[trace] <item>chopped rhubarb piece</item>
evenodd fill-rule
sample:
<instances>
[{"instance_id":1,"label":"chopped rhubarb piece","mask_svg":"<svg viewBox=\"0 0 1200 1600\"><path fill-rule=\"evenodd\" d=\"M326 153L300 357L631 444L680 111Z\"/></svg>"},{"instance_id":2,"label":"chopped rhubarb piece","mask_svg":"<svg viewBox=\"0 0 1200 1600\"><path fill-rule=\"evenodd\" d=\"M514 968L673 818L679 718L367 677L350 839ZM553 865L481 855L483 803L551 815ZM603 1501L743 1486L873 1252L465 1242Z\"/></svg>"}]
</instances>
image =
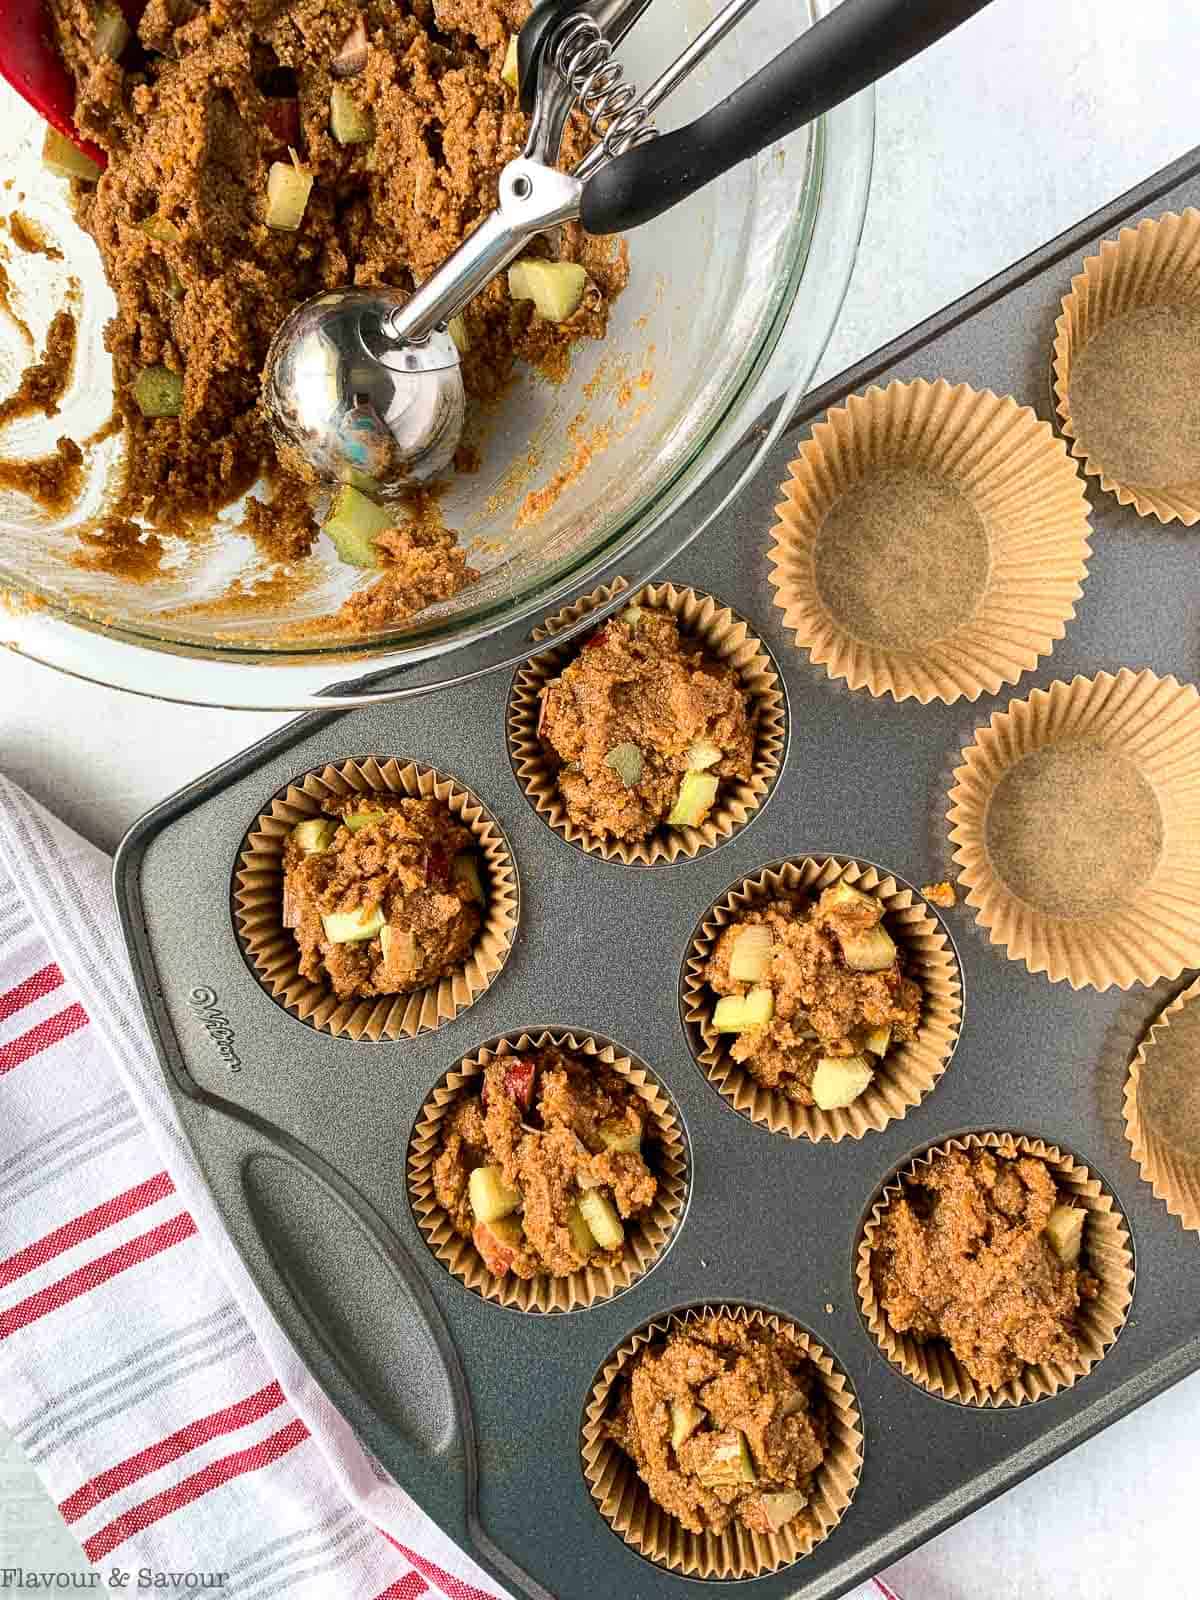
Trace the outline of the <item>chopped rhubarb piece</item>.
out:
<instances>
[{"instance_id":1,"label":"chopped rhubarb piece","mask_svg":"<svg viewBox=\"0 0 1200 1600\"><path fill-rule=\"evenodd\" d=\"M149 237L163 243L180 243L183 237L181 230L168 219L154 215L138 224L139 229Z\"/></svg>"},{"instance_id":2,"label":"chopped rhubarb piece","mask_svg":"<svg viewBox=\"0 0 1200 1600\"><path fill-rule=\"evenodd\" d=\"M450 882L450 862L445 849L439 842L430 847L426 859L426 882L431 886L445 888Z\"/></svg>"},{"instance_id":3,"label":"chopped rhubarb piece","mask_svg":"<svg viewBox=\"0 0 1200 1600\"><path fill-rule=\"evenodd\" d=\"M777 1533L798 1515L808 1503L807 1495L799 1491L782 1491L760 1495L758 1509L765 1527L759 1530ZM749 1509L753 1512L753 1503Z\"/></svg>"},{"instance_id":4,"label":"chopped rhubarb piece","mask_svg":"<svg viewBox=\"0 0 1200 1600\"><path fill-rule=\"evenodd\" d=\"M528 1114L533 1108L537 1074L537 1065L535 1061L522 1058L515 1058L505 1067L504 1086L507 1093L524 1114Z\"/></svg>"},{"instance_id":5,"label":"chopped rhubarb piece","mask_svg":"<svg viewBox=\"0 0 1200 1600\"><path fill-rule=\"evenodd\" d=\"M530 258L517 261L508 271L509 294L513 300L533 300L536 315L555 324L567 321L580 307L589 281L585 269L576 263L547 261Z\"/></svg>"},{"instance_id":6,"label":"chopped rhubarb piece","mask_svg":"<svg viewBox=\"0 0 1200 1600\"><path fill-rule=\"evenodd\" d=\"M598 1124L597 1133L606 1150L616 1153L635 1153L640 1151L642 1139L642 1122L638 1113L630 1107L623 1117Z\"/></svg>"},{"instance_id":7,"label":"chopped rhubarb piece","mask_svg":"<svg viewBox=\"0 0 1200 1600\"><path fill-rule=\"evenodd\" d=\"M143 368L139 371L132 386L133 397L144 417L152 419L179 416L183 407L184 382L181 375L160 365Z\"/></svg>"},{"instance_id":8,"label":"chopped rhubarb piece","mask_svg":"<svg viewBox=\"0 0 1200 1600\"><path fill-rule=\"evenodd\" d=\"M606 624L585 640L582 648L587 649L599 648L607 642L608 636L608 625Z\"/></svg>"},{"instance_id":9,"label":"chopped rhubarb piece","mask_svg":"<svg viewBox=\"0 0 1200 1600\"><path fill-rule=\"evenodd\" d=\"M361 567L378 567L381 563L374 542L377 535L395 524L395 511L389 512L350 485L342 485L331 502L329 513L322 530L329 535L341 560L349 564Z\"/></svg>"},{"instance_id":10,"label":"chopped rhubarb piece","mask_svg":"<svg viewBox=\"0 0 1200 1600\"><path fill-rule=\"evenodd\" d=\"M718 747L705 740L696 740L689 746L686 756L689 769L703 771L717 764L722 759L722 752Z\"/></svg>"},{"instance_id":11,"label":"chopped rhubarb piece","mask_svg":"<svg viewBox=\"0 0 1200 1600\"><path fill-rule=\"evenodd\" d=\"M389 925L384 925L379 934L384 964L395 974L415 973L418 963L418 953L415 935L411 928L394 929Z\"/></svg>"},{"instance_id":12,"label":"chopped rhubarb piece","mask_svg":"<svg viewBox=\"0 0 1200 1600\"><path fill-rule=\"evenodd\" d=\"M472 1234L472 1240L489 1272L496 1276L502 1276L509 1270L516 1255L523 1245L524 1237L520 1223L514 1217L502 1217L487 1223L477 1223Z\"/></svg>"},{"instance_id":13,"label":"chopped rhubarb piece","mask_svg":"<svg viewBox=\"0 0 1200 1600\"><path fill-rule=\"evenodd\" d=\"M470 348L470 337L464 317L461 313L451 317L447 324L447 331L460 356L467 353Z\"/></svg>"},{"instance_id":14,"label":"chopped rhubarb piece","mask_svg":"<svg viewBox=\"0 0 1200 1600\"><path fill-rule=\"evenodd\" d=\"M745 1436L740 1430L731 1429L713 1436L713 1446L710 1456L696 1471L700 1481L708 1487L731 1487L739 1484L757 1482L757 1477Z\"/></svg>"},{"instance_id":15,"label":"chopped rhubarb piece","mask_svg":"<svg viewBox=\"0 0 1200 1600\"><path fill-rule=\"evenodd\" d=\"M351 30L347 35L330 65L331 75L338 79L345 79L359 75L365 66L367 58L368 42L364 20L360 14Z\"/></svg>"},{"instance_id":16,"label":"chopped rhubarb piece","mask_svg":"<svg viewBox=\"0 0 1200 1600\"><path fill-rule=\"evenodd\" d=\"M115 61L119 59L131 37L131 30L123 14L115 6L101 5L95 12L93 47L97 55Z\"/></svg>"},{"instance_id":17,"label":"chopped rhubarb piece","mask_svg":"<svg viewBox=\"0 0 1200 1600\"><path fill-rule=\"evenodd\" d=\"M301 140L301 126L299 102L295 97L266 98L264 105L263 123L277 141L280 150L299 147Z\"/></svg>"}]
</instances>

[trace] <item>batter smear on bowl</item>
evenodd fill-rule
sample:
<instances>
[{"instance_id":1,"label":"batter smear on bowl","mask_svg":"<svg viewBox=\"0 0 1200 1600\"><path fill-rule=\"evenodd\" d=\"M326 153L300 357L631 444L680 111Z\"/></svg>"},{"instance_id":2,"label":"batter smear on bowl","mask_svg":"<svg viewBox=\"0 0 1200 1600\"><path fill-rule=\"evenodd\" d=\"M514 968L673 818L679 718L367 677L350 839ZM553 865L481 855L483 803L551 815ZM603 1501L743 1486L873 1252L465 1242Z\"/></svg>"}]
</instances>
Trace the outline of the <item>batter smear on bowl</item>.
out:
<instances>
[{"instance_id":1,"label":"batter smear on bowl","mask_svg":"<svg viewBox=\"0 0 1200 1600\"><path fill-rule=\"evenodd\" d=\"M924 1340L943 1339L960 1365L983 1388L997 1388L1021 1375L1026 1366L1053 1363L1074 1367L1081 1356L1076 1317L1082 1302L1095 1299L1100 1285L1084 1266L1085 1210L1062 1197L1048 1163L1032 1156L1006 1156L989 1151L952 1149L938 1153L904 1181L904 1191L881 1216L872 1261L872 1276L881 1309L893 1330Z\"/></svg>"},{"instance_id":2,"label":"batter smear on bowl","mask_svg":"<svg viewBox=\"0 0 1200 1600\"><path fill-rule=\"evenodd\" d=\"M610 1439L631 1458L654 1503L691 1532L720 1534L735 1520L752 1533L778 1533L809 1505L814 1476L824 1461L830 1440L819 1374L796 1336L787 1328L751 1325L726 1316L709 1316L674 1330L636 1357L629 1376L620 1386L615 1413L606 1424Z\"/></svg>"},{"instance_id":3,"label":"batter smear on bowl","mask_svg":"<svg viewBox=\"0 0 1200 1600\"><path fill-rule=\"evenodd\" d=\"M922 986L904 974L902 954L884 925L884 908L878 899L841 880L825 889L816 903L797 896L783 896L745 911L721 931L704 974L718 999L710 1023L716 1032L731 1038L729 1053L757 1082L803 1105L833 1110L852 1103L872 1082L876 1066L894 1044L914 1040L920 1022Z\"/></svg>"},{"instance_id":4,"label":"batter smear on bowl","mask_svg":"<svg viewBox=\"0 0 1200 1600\"><path fill-rule=\"evenodd\" d=\"M498 172L522 147L528 130L505 57L529 10L527 0L419 0L405 6L325 0L278 4L149 0L134 33L110 0L49 0L53 35L77 85L76 122L110 157L98 184L76 183L77 216L98 247L119 306L105 338L114 360L117 400L128 431L127 479L121 513L183 535L244 493L264 472L274 485L271 514L254 514L246 529L271 559L293 560L306 553L316 535L306 490L276 458L259 403L261 369L272 336L292 308L320 291L352 284L414 287L430 275L496 203ZM606 333L609 304L628 278L624 249L568 223L555 252L588 285L573 305L517 296L503 274L470 304L453 328L469 403L493 400L507 385L519 360L561 374L571 341ZM356 565L413 567L417 581L399 586L396 620L476 576L435 542L423 541L418 550L381 548ZM572 165L587 148L586 122L576 118L565 132L563 162Z\"/></svg>"},{"instance_id":5,"label":"batter smear on bowl","mask_svg":"<svg viewBox=\"0 0 1200 1600\"><path fill-rule=\"evenodd\" d=\"M714 808L723 779L749 780L754 763L754 733L735 669L708 656L701 646L683 636L674 617L634 604L587 639L575 659L545 689L537 733L558 766L558 786L570 820L590 834L634 841L645 840L661 826L699 827Z\"/></svg>"},{"instance_id":6,"label":"batter smear on bowl","mask_svg":"<svg viewBox=\"0 0 1200 1600\"><path fill-rule=\"evenodd\" d=\"M408 993L431 984L464 960L480 929L485 893L472 833L437 799L397 799L371 794L329 801L331 815L305 819L291 831L284 852L283 922L293 933L301 954L300 971L309 980L330 985L340 998Z\"/></svg>"},{"instance_id":7,"label":"batter smear on bowl","mask_svg":"<svg viewBox=\"0 0 1200 1600\"><path fill-rule=\"evenodd\" d=\"M490 1272L530 1279L543 1274L563 1277L589 1265L619 1262L626 1238L622 1219L637 1219L653 1205L659 1186L652 1167L654 1136L642 1099L617 1073L593 1061L549 1046L495 1059L484 1070L480 1093L465 1096L443 1122L440 1149L434 1161L434 1191L457 1234L471 1239Z\"/></svg>"}]
</instances>

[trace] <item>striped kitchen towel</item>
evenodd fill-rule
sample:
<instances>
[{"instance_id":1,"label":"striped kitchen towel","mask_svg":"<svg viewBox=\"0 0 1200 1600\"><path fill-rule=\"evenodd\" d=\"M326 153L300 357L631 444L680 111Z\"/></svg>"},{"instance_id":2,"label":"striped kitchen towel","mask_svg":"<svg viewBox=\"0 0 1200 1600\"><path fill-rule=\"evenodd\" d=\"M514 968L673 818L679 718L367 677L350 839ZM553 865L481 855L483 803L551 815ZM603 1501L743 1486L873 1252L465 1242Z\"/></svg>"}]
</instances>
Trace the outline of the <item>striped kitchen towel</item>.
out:
<instances>
[{"instance_id":1,"label":"striped kitchen towel","mask_svg":"<svg viewBox=\"0 0 1200 1600\"><path fill-rule=\"evenodd\" d=\"M93 1564L128 1573L211 1575L221 1600L412 1600L424 1594L469 1600L504 1594L364 1451L311 1377L261 1298L231 1245L173 1113L142 1018L112 906L108 859L0 775L0 1412ZM881 1583L860 1592L876 1597L890 1593Z\"/></svg>"}]
</instances>

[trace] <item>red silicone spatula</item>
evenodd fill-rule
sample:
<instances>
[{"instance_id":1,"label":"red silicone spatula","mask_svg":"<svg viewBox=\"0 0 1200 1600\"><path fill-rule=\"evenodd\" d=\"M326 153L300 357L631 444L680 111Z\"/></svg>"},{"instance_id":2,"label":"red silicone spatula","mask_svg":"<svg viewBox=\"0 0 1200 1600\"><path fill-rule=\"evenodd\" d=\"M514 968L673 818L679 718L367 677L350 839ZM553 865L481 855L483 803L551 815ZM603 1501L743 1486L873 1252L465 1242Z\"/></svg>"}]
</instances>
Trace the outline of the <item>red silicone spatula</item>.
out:
<instances>
[{"instance_id":1,"label":"red silicone spatula","mask_svg":"<svg viewBox=\"0 0 1200 1600\"><path fill-rule=\"evenodd\" d=\"M99 148L79 134L73 122L74 85L51 40L41 0L0 0L0 75L54 128L102 167L106 165L106 156Z\"/></svg>"}]
</instances>

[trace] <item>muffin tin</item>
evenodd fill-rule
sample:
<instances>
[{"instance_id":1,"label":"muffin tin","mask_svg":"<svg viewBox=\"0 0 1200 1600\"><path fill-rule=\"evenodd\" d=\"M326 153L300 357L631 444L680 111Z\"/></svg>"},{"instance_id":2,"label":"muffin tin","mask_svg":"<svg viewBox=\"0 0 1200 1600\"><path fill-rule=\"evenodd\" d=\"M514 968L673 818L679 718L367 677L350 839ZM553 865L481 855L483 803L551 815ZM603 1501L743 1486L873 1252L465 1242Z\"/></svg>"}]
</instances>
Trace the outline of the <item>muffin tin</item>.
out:
<instances>
[{"instance_id":1,"label":"muffin tin","mask_svg":"<svg viewBox=\"0 0 1200 1600\"><path fill-rule=\"evenodd\" d=\"M770 648L782 672L791 718L783 771L768 800L722 848L647 871L572 849L532 810L514 778L504 732L510 677L498 674L396 705L303 717L167 801L134 827L117 858L116 884L132 959L167 1081L230 1230L273 1308L359 1436L429 1513L512 1590L534 1597L626 1594L685 1600L693 1581L652 1564L610 1529L589 1496L580 1435L593 1383L639 1327L691 1306L721 1301L779 1314L808 1330L846 1374L862 1417L865 1462L852 1505L812 1554L749 1583L762 1600L828 1600L1200 1365L1198 1245L1141 1179L1123 1132L1122 1097L1129 1062L1144 1031L1183 983L1079 993L1004 958L964 904L939 915L957 944L964 979L962 1036L952 1064L919 1103L878 1131L835 1143L787 1137L755 1124L724 1100L692 1059L679 1004L681 965L697 920L739 880L783 859L832 855L872 863L914 885L954 876L945 812L959 754L996 708L1058 678L1127 666L1200 679L1200 570L1193 535L1149 525L1089 483L1095 547L1077 617L1051 656L1013 690L969 704L894 704L849 691L792 646L767 579L772 511L800 436L791 429L755 483L664 576L729 604ZM305 1025L273 1000L244 962L234 930L233 888L244 839L272 798L305 771L368 756L428 763L486 804L511 846L520 885L520 920L508 963L465 1013L414 1039L335 1038ZM434 1256L417 1223L406 1183L406 1153L422 1106L443 1076L497 1034L545 1029L600 1035L649 1068L674 1101L690 1152L690 1196L664 1256L625 1290L587 1309L533 1315L473 1293ZM1021 1407L962 1407L922 1391L887 1362L862 1320L854 1280L859 1231L886 1183L922 1149L972 1130L1022 1133L1069 1151L1110 1191L1131 1232L1138 1282L1129 1320L1109 1353L1072 1387ZM1049 360L1060 299L1095 242L1142 215L1200 202L1198 151L812 396L802 426L872 382L940 377L1014 395L1051 419ZM738 468L736 458L703 491L703 508L716 504Z\"/></svg>"}]
</instances>

